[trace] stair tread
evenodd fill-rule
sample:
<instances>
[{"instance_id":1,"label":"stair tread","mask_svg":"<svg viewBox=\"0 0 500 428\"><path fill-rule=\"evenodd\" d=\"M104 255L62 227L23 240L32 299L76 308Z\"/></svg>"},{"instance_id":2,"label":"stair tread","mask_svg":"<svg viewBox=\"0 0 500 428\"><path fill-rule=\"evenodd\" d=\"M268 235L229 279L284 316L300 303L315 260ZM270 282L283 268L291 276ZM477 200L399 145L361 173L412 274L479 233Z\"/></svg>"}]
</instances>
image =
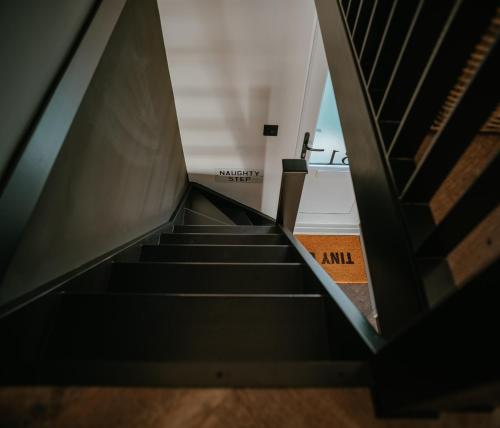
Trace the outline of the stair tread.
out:
<instances>
[{"instance_id":1,"label":"stair tread","mask_svg":"<svg viewBox=\"0 0 500 428\"><path fill-rule=\"evenodd\" d=\"M184 293L181 291L177 292L167 291L161 291L153 292L144 290L131 293L122 290L113 294L116 296L125 296L132 295L140 297L145 296L149 297L152 296L175 297L205 297L209 298L230 297L281 297L285 298L298 297L323 297L323 295L319 293L263 293L255 292L239 293L223 292L209 293L200 291L193 293ZM81 291L65 291L64 295L81 296L82 294L89 295L101 295L109 293L97 292L83 293Z\"/></svg>"},{"instance_id":2,"label":"stair tread","mask_svg":"<svg viewBox=\"0 0 500 428\"><path fill-rule=\"evenodd\" d=\"M70 359L88 360L153 361L214 361L229 360L233 361L314 360L325 360L330 358L329 344L323 298L316 295L295 297L271 296L182 296L119 294L65 294L62 298L57 321L47 347L47 358L59 360Z\"/></svg>"},{"instance_id":3,"label":"stair tread","mask_svg":"<svg viewBox=\"0 0 500 428\"><path fill-rule=\"evenodd\" d=\"M201 291L213 293L223 292L244 293L252 292L269 293L300 293L304 291L303 272L303 265L299 263L250 263L246 264L230 263L183 262L179 263L137 262L139 263L113 263L109 287L109 291L116 292L124 291L131 292L138 292L142 291L157 292L171 291L180 292L197 292Z\"/></svg>"},{"instance_id":4,"label":"stair tread","mask_svg":"<svg viewBox=\"0 0 500 428\"><path fill-rule=\"evenodd\" d=\"M274 292L283 293L300 293L304 292L303 273L303 265L299 263L207 263L203 262L193 263L186 262L176 263L138 262L140 263L114 263L112 267L111 276L109 284L109 291L115 292L126 291L130 292L153 291L197 292L202 291L214 293L221 292L245 293L250 292L270 293Z\"/></svg>"},{"instance_id":5,"label":"stair tread","mask_svg":"<svg viewBox=\"0 0 500 428\"><path fill-rule=\"evenodd\" d=\"M280 233L280 229L273 225L225 225L174 225L174 232L189 233L232 233L255 234Z\"/></svg>"},{"instance_id":6,"label":"stair tread","mask_svg":"<svg viewBox=\"0 0 500 428\"><path fill-rule=\"evenodd\" d=\"M205 206L208 204L214 206L227 217L231 220L231 224L247 225L251 225L253 224L250 219L245 212L245 210L241 208L220 200L216 200L212 197L204 194L197 190L193 190L191 198L191 206L198 204Z\"/></svg>"},{"instance_id":7,"label":"stair tread","mask_svg":"<svg viewBox=\"0 0 500 428\"><path fill-rule=\"evenodd\" d=\"M161 247L165 247L169 246L174 247L189 247L193 248L200 247L214 247L218 248L223 247L232 247L230 248L239 247L262 248L274 248L272 247L281 248L292 248L291 245L285 244L224 244L202 243L165 243L167 244L151 245L144 245L146 246Z\"/></svg>"},{"instance_id":8,"label":"stair tread","mask_svg":"<svg viewBox=\"0 0 500 428\"><path fill-rule=\"evenodd\" d=\"M205 236L239 236L239 234L230 232L195 232L191 233L183 232L163 232L161 236L183 236L181 235L190 236L198 236L196 235ZM284 236L283 234L277 233L271 233L261 234L255 233L257 234L246 234L243 236Z\"/></svg>"},{"instance_id":9,"label":"stair tread","mask_svg":"<svg viewBox=\"0 0 500 428\"><path fill-rule=\"evenodd\" d=\"M163 266L168 265L207 265L211 266L215 265L226 266L304 266L304 264L300 262L295 261L291 262L215 262L193 261L138 261L136 262L114 262L117 264L128 264L126 263L134 264L138 266L149 265Z\"/></svg>"},{"instance_id":10,"label":"stair tread","mask_svg":"<svg viewBox=\"0 0 500 428\"><path fill-rule=\"evenodd\" d=\"M285 236L277 233L259 234L216 233L215 233L162 233L160 240L161 244L191 243L194 244L253 244L257 245L288 244L287 240Z\"/></svg>"},{"instance_id":11,"label":"stair tread","mask_svg":"<svg viewBox=\"0 0 500 428\"><path fill-rule=\"evenodd\" d=\"M183 213L183 220L186 225L196 225L200 226L211 225L231 225L231 223L227 223L219 219L213 218L205 214L192 210L188 208L184 208Z\"/></svg>"},{"instance_id":12,"label":"stair tread","mask_svg":"<svg viewBox=\"0 0 500 428\"><path fill-rule=\"evenodd\" d=\"M90 360L84 361L58 360L56 361L44 361L37 377L38 381L45 384L112 385L134 386L221 387L336 387L368 386L371 380L368 367L364 362L357 360L342 360L264 361L243 362L225 361L212 362L196 361L187 362L179 361L114 361Z\"/></svg>"},{"instance_id":13,"label":"stair tread","mask_svg":"<svg viewBox=\"0 0 500 428\"><path fill-rule=\"evenodd\" d=\"M238 245L216 244L201 245L197 244L167 244L163 245L146 245L142 247L140 261L209 261L222 262L226 261L233 262L276 262L299 261L299 258L294 248L287 245Z\"/></svg>"},{"instance_id":14,"label":"stair tread","mask_svg":"<svg viewBox=\"0 0 500 428\"><path fill-rule=\"evenodd\" d=\"M232 225L236 223L230 218L221 210L201 193L194 191L191 195L188 208L195 212L209 217L217 220L224 224Z\"/></svg>"},{"instance_id":15,"label":"stair tread","mask_svg":"<svg viewBox=\"0 0 500 428\"><path fill-rule=\"evenodd\" d=\"M304 263L299 261L289 262L249 262L245 263L235 262L214 262L192 261L183 262L181 261L161 262L149 261L134 261L132 262L125 261L121 262L113 262L113 265L129 265L142 266L153 265L157 266L172 265L216 265L225 266L229 265L240 266L267 266L271 265L282 266L304 266Z\"/></svg>"}]
</instances>

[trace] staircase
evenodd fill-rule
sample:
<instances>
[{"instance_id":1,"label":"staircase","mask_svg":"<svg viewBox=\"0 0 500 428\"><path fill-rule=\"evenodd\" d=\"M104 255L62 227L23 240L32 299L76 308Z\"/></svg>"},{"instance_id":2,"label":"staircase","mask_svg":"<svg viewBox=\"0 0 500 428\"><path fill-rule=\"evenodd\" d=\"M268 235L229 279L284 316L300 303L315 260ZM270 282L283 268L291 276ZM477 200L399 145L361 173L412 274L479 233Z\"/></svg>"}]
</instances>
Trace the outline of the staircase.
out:
<instances>
[{"instance_id":1,"label":"staircase","mask_svg":"<svg viewBox=\"0 0 500 428\"><path fill-rule=\"evenodd\" d=\"M11 272L30 272L30 282L18 276L0 307L0 385L283 386L287 387L370 385L377 416L429 416L444 411L486 410L500 404L500 352L496 346L500 267L497 248L499 157L500 114L498 89L500 34L498 0L475 0L407 1L314 0L331 75L336 79L335 93L358 207L377 318L382 338L292 235L305 172L298 159L284 160L277 221L192 182L169 222L119 249L98 256L120 239L122 231L145 230L157 211L148 204L169 212L188 180L156 1L105 0L90 8L64 37L68 49L48 77L42 103L37 102L7 150L0 185L0 281ZM90 250L43 273L37 268L65 251L78 253L79 247ZM453 257L466 267L458 290L448 262ZM37 403L29 411L35 417L51 414ZM310 408L323 419L329 403ZM20 56L25 59L38 52L34 45ZM49 6L41 20L55 21ZM97 258L71 272L66 271L92 257ZM25 87L21 74L15 81ZM38 286L44 278L55 278Z\"/></svg>"},{"instance_id":2,"label":"staircase","mask_svg":"<svg viewBox=\"0 0 500 428\"><path fill-rule=\"evenodd\" d=\"M270 219L259 213L197 185L192 185L173 220L162 229L98 267L9 316L1 322L2 337L8 337L10 363L2 368L3 383L18 383L20 378L29 383L54 384L221 386L294 386L367 385L370 379L367 363L372 351L324 286L304 258L309 256L292 237ZM357 311L347 300L347 309Z\"/></svg>"}]
</instances>

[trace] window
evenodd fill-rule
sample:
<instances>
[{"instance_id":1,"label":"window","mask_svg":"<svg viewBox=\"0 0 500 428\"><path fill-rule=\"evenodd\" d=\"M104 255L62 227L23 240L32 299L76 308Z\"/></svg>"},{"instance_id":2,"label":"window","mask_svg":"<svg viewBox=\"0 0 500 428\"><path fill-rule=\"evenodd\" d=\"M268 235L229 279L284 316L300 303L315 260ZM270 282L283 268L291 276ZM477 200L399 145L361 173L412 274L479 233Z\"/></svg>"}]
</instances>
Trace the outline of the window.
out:
<instances>
[{"instance_id":1,"label":"window","mask_svg":"<svg viewBox=\"0 0 500 428\"><path fill-rule=\"evenodd\" d=\"M309 160L309 165L323 165L348 166L348 160L346 155L346 151L332 83L329 73L326 80L316 127L313 147L324 149L324 152L311 152Z\"/></svg>"}]
</instances>

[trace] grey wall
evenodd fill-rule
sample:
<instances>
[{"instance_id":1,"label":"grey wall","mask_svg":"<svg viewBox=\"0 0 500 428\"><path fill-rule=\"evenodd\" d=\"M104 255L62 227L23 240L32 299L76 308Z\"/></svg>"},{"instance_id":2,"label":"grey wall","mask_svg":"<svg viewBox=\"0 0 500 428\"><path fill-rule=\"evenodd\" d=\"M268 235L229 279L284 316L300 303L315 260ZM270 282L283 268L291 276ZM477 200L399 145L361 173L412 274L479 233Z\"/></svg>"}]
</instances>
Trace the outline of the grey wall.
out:
<instances>
[{"instance_id":1,"label":"grey wall","mask_svg":"<svg viewBox=\"0 0 500 428\"><path fill-rule=\"evenodd\" d=\"M129 0L118 22L57 160L35 211L0 290L0 305L19 296L143 234L167 221L185 189L187 178L173 96L163 42L156 0Z\"/></svg>"},{"instance_id":2,"label":"grey wall","mask_svg":"<svg viewBox=\"0 0 500 428\"><path fill-rule=\"evenodd\" d=\"M1 57L0 78L0 178L3 174L6 166L40 107L44 98L80 31L96 0L17 0L0 2L0 53Z\"/></svg>"}]
</instances>

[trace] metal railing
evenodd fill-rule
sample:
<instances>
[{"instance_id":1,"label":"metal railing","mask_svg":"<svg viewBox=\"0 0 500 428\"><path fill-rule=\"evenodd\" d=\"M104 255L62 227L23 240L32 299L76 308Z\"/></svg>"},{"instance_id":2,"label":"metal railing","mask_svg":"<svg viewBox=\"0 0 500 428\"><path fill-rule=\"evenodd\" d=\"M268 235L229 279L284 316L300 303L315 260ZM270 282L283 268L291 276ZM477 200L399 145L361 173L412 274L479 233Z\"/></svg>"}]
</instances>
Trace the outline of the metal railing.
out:
<instances>
[{"instance_id":1,"label":"metal railing","mask_svg":"<svg viewBox=\"0 0 500 428\"><path fill-rule=\"evenodd\" d=\"M483 407L499 402L500 374L496 366L500 356L491 339L499 323L493 302L497 301L500 260L486 259L460 289L456 289L447 260L450 253L499 207L497 184L500 180L500 155L492 149L485 164L439 222L434 219L431 203L438 190L443 188L466 151L485 129L495 129L496 139L500 133L495 125L500 94L496 76L500 74L497 0L484 0L479 8L475 0L411 1L315 0L319 20L346 144L381 331L388 342L374 360L376 408L378 413L419 412L427 413L446 408Z\"/></svg>"}]
</instances>

